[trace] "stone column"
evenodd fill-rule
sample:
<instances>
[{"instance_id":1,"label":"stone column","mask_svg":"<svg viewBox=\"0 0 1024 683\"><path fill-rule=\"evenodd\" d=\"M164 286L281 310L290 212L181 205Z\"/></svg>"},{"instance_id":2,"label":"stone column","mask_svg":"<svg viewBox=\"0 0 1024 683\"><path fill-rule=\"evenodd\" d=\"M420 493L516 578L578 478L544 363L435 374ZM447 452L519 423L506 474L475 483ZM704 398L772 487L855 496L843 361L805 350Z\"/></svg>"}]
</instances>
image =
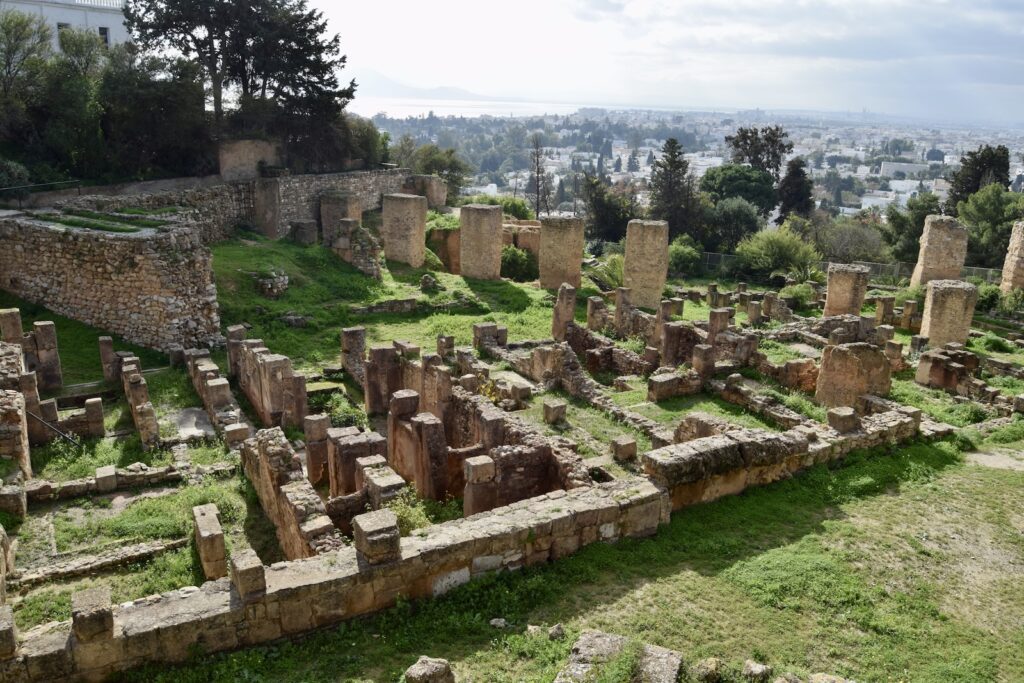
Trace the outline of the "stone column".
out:
<instances>
[{"instance_id":1,"label":"stone column","mask_svg":"<svg viewBox=\"0 0 1024 683\"><path fill-rule=\"evenodd\" d=\"M304 421L304 433L306 449L306 460L307 478L312 486L316 487L328 481L328 464L330 443L328 439L328 430L330 426L330 419L328 415L312 415L306 417Z\"/></svg>"},{"instance_id":2,"label":"stone column","mask_svg":"<svg viewBox=\"0 0 1024 683\"><path fill-rule=\"evenodd\" d=\"M587 329L596 332L603 332L607 326L608 320L608 312L607 307L603 299L598 296L590 296L587 301Z\"/></svg>"},{"instance_id":3,"label":"stone column","mask_svg":"<svg viewBox=\"0 0 1024 683\"><path fill-rule=\"evenodd\" d=\"M880 349L868 343L852 343L848 344L826 346L822 355L815 395L816 402L827 407L855 407L860 396L867 394L886 396L891 389L891 367L888 359Z\"/></svg>"},{"instance_id":4,"label":"stone column","mask_svg":"<svg viewBox=\"0 0 1024 683\"><path fill-rule=\"evenodd\" d=\"M225 541L221 524L219 520L219 511L216 505L211 503L193 507L194 533L196 546L203 570L205 578L209 580L214 580L227 576L227 563Z\"/></svg>"},{"instance_id":5,"label":"stone column","mask_svg":"<svg viewBox=\"0 0 1024 683\"><path fill-rule=\"evenodd\" d=\"M497 504L496 466L492 458L488 456L477 456L468 458L464 462L464 469L466 484L463 494L464 508L464 516L466 517L493 509Z\"/></svg>"},{"instance_id":6,"label":"stone column","mask_svg":"<svg viewBox=\"0 0 1024 683\"><path fill-rule=\"evenodd\" d=\"M638 306L650 309L656 309L661 299L667 278L669 225L664 221L631 220L627 226L624 273L624 285L632 290L633 303Z\"/></svg>"},{"instance_id":7,"label":"stone column","mask_svg":"<svg viewBox=\"0 0 1024 683\"><path fill-rule=\"evenodd\" d=\"M498 206L473 204L462 207L460 214L460 263L461 273L464 277L487 280L500 280L502 241L502 209Z\"/></svg>"},{"instance_id":8,"label":"stone column","mask_svg":"<svg viewBox=\"0 0 1024 683\"><path fill-rule=\"evenodd\" d=\"M950 280L959 279L965 262L968 240L967 230L954 218L930 214L926 219L920 243L919 258L911 279L911 287L922 286L933 280Z\"/></svg>"},{"instance_id":9,"label":"stone column","mask_svg":"<svg viewBox=\"0 0 1024 683\"><path fill-rule=\"evenodd\" d=\"M718 334L727 330L730 323L731 314L734 309L724 308L717 308L710 311L708 329L707 344L713 345Z\"/></svg>"},{"instance_id":10,"label":"stone column","mask_svg":"<svg viewBox=\"0 0 1024 683\"><path fill-rule=\"evenodd\" d=\"M1024 288L1024 220L1014 224L1006 257L1004 263L1000 288L1002 292L1008 293L1015 289Z\"/></svg>"},{"instance_id":11,"label":"stone column","mask_svg":"<svg viewBox=\"0 0 1024 683\"><path fill-rule=\"evenodd\" d=\"M576 291L574 287L566 283L562 283L559 288L553 312L552 331L552 337L557 341L564 341L569 323L573 322L575 313Z\"/></svg>"},{"instance_id":12,"label":"stone column","mask_svg":"<svg viewBox=\"0 0 1024 683\"><path fill-rule=\"evenodd\" d=\"M541 288L554 289L565 283L578 288L581 284L581 266L584 247L584 222L579 218L542 218L541 222L539 263Z\"/></svg>"},{"instance_id":13,"label":"stone column","mask_svg":"<svg viewBox=\"0 0 1024 683\"><path fill-rule=\"evenodd\" d=\"M19 309L14 308L0 310L0 336L4 342L21 346L23 342L23 333L22 322Z\"/></svg>"},{"instance_id":14,"label":"stone column","mask_svg":"<svg viewBox=\"0 0 1024 683\"><path fill-rule=\"evenodd\" d=\"M354 545L357 551L357 556L370 564L381 564L401 559L399 526L395 514L389 510L381 509L354 517L352 521Z\"/></svg>"},{"instance_id":15,"label":"stone column","mask_svg":"<svg viewBox=\"0 0 1024 683\"><path fill-rule=\"evenodd\" d=\"M116 382L118 378L117 357L114 350L112 337L107 336L101 336L98 341L104 381L109 382Z\"/></svg>"},{"instance_id":16,"label":"stone column","mask_svg":"<svg viewBox=\"0 0 1024 683\"><path fill-rule=\"evenodd\" d=\"M362 386L365 378L365 327L360 327L342 328L342 344L341 359L343 369L350 374L357 383Z\"/></svg>"},{"instance_id":17,"label":"stone column","mask_svg":"<svg viewBox=\"0 0 1024 683\"><path fill-rule=\"evenodd\" d=\"M57 342L56 328L53 322L45 321L40 321L33 324L33 336L35 340L35 353L38 366L37 371L40 387L43 391L58 389L63 386L62 377L62 371Z\"/></svg>"},{"instance_id":18,"label":"stone column","mask_svg":"<svg viewBox=\"0 0 1024 683\"><path fill-rule=\"evenodd\" d=\"M927 337L929 346L935 349L939 348L950 342L966 343L978 295L977 288L972 284L958 280L932 280L928 284L921 332L921 336Z\"/></svg>"},{"instance_id":19,"label":"stone column","mask_svg":"<svg viewBox=\"0 0 1024 683\"><path fill-rule=\"evenodd\" d=\"M838 264L829 265L826 302L823 317L842 315L859 315L867 292L870 269L865 266Z\"/></svg>"},{"instance_id":20,"label":"stone column","mask_svg":"<svg viewBox=\"0 0 1024 683\"><path fill-rule=\"evenodd\" d=\"M624 338L630 336L632 329L632 293L630 289L625 287L621 288L617 288L615 293L616 299L614 318L615 331L619 336Z\"/></svg>"},{"instance_id":21,"label":"stone column","mask_svg":"<svg viewBox=\"0 0 1024 683\"><path fill-rule=\"evenodd\" d=\"M423 265L425 258L425 237L427 206L427 199L421 196L402 194L390 194L383 197L381 234L386 258L413 266L417 268Z\"/></svg>"}]
</instances>

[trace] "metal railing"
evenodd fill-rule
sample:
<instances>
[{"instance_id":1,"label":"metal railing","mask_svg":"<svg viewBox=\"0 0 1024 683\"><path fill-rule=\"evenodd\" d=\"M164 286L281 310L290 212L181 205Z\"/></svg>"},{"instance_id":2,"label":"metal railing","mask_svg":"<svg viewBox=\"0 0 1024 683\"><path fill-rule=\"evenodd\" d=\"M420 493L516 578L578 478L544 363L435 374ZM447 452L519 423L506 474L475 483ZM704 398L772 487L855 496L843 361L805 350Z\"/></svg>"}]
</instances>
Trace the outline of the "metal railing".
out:
<instances>
[{"instance_id":1,"label":"metal railing","mask_svg":"<svg viewBox=\"0 0 1024 683\"><path fill-rule=\"evenodd\" d=\"M69 180L67 181L59 181L16 186L0 187L0 202L11 201L3 198L6 192L20 190L28 190L29 195L40 188L57 188L68 185L72 185L78 190L78 194L81 195L82 187L82 180ZM18 195L17 199L19 208L23 208L23 200L26 198Z\"/></svg>"}]
</instances>

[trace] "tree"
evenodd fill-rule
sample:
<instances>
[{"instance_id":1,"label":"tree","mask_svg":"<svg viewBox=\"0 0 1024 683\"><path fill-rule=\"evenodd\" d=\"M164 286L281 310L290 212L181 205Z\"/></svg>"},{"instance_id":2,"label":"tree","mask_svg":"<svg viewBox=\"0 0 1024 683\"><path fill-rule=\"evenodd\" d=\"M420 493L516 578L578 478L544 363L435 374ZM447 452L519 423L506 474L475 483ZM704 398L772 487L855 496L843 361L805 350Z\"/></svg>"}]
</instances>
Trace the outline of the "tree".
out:
<instances>
[{"instance_id":1,"label":"tree","mask_svg":"<svg viewBox=\"0 0 1024 683\"><path fill-rule=\"evenodd\" d=\"M622 173L622 160L621 156L617 156L613 164L613 172L618 173Z\"/></svg>"},{"instance_id":2,"label":"tree","mask_svg":"<svg viewBox=\"0 0 1024 683\"><path fill-rule=\"evenodd\" d=\"M949 215L956 216L961 202L967 200L970 196L989 184L998 184L1005 188L1009 185L1009 149L1002 145L995 147L983 145L975 151L967 152L961 159L961 166L949 179L951 185L945 209Z\"/></svg>"},{"instance_id":3,"label":"tree","mask_svg":"<svg viewBox=\"0 0 1024 683\"><path fill-rule=\"evenodd\" d=\"M0 92L5 102L12 97L22 95L27 85L28 76L40 67L49 54L52 37L51 30L41 15L29 14L13 10L0 10Z\"/></svg>"},{"instance_id":4,"label":"tree","mask_svg":"<svg viewBox=\"0 0 1024 683\"><path fill-rule=\"evenodd\" d=\"M930 162L944 162L945 156L944 152L936 148L930 148L926 153L926 160Z\"/></svg>"},{"instance_id":5,"label":"tree","mask_svg":"<svg viewBox=\"0 0 1024 683\"><path fill-rule=\"evenodd\" d=\"M636 214L635 196L607 187L599 177L586 173L582 185L582 191L586 207L587 227L587 238L616 242L624 238L627 224Z\"/></svg>"},{"instance_id":6,"label":"tree","mask_svg":"<svg viewBox=\"0 0 1024 683\"><path fill-rule=\"evenodd\" d=\"M958 209L959 218L967 228L969 237L968 246L969 258L973 265L985 267L998 268L1003 266L1014 221L1024 219L1024 195L1008 192L1006 188L997 183L990 183L959 204Z\"/></svg>"},{"instance_id":7,"label":"tree","mask_svg":"<svg viewBox=\"0 0 1024 683\"><path fill-rule=\"evenodd\" d=\"M636 149L633 149L630 154L628 158L627 166L627 170L632 173L640 172L640 164L637 151Z\"/></svg>"},{"instance_id":8,"label":"tree","mask_svg":"<svg viewBox=\"0 0 1024 683\"><path fill-rule=\"evenodd\" d=\"M787 140L788 135L780 125L758 129L754 127L741 127L737 129L736 134L725 138L726 144L732 148L732 158L735 163L747 163L754 167L770 173L777 182L783 159L793 150L793 144Z\"/></svg>"},{"instance_id":9,"label":"tree","mask_svg":"<svg viewBox=\"0 0 1024 683\"><path fill-rule=\"evenodd\" d=\"M813 191L813 183L806 173L806 162L801 156L788 161L786 174L780 182L778 192L780 202L778 224L782 223L791 213L805 217L810 215L814 208Z\"/></svg>"},{"instance_id":10,"label":"tree","mask_svg":"<svg viewBox=\"0 0 1024 683\"><path fill-rule=\"evenodd\" d=\"M472 168L458 156L455 150L450 148L443 150L433 144L427 144L418 148L414 156L413 169L416 173L431 175L437 175L443 179L447 185L449 201L454 200L458 196L465 181L465 176Z\"/></svg>"},{"instance_id":11,"label":"tree","mask_svg":"<svg viewBox=\"0 0 1024 683\"><path fill-rule=\"evenodd\" d=\"M555 194L555 202L556 206L560 205L568 200L568 196L566 190L563 178L559 178Z\"/></svg>"},{"instance_id":12,"label":"tree","mask_svg":"<svg viewBox=\"0 0 1024 683\"><path fill-rule=\"evenodd\" d=\"M535 215L540 216L542 212L550 212L551 183L552 179L545 171L544 163L545 157L543 146L543 137L538 133L534 133L531 137L531 174L526 191L528 195L532 195Z\"/></svg>"},{"instance_id":13,"label":"tree","mask_svg":"<svg viewBox=\"0 0 1024 683\"><path fill-rule=\"evenodd\" d=\"M756 207L762 216L768 216L777 204L777 196L771 175L765 171L749 166L737 164L728 164L710 169L705 173L700 182L701 191L708 193L715 202L737 197L745 199Z\"/></svg>"},{"instance_id":14,"label":"tree","mask_svg":"<svg viewBox=\"0 0 1024 683\"><path fill-rule=\"evenodd\" d=\"M920 249L920 241L927 216L941 213L939 197L929 191L912 197L908 200L906 209L900 209L895 203L886 208L886 222L881 226L882 236L891 247L893 256L897 261L912 263L916 262Z\"/></svg>"},{"instance_id":15,"label":"tree","mask_svg":"<svg viewBox=\"0 0 1024 683\"><path fill-rule=\"evenodd\" d=\"M689 165L683 156L682 149L676 138L668 138L662 150L662 157L654 163L650 184L650 214L652 218L668 221L671 237L686 233L698 242L705 243L704 226L704 209L694 177L689 171Z\"/></svg>"},{"instance_id":16,"label":"tree","mask_svg":"<svg viewBox=\"0 0 1024 683\"><path fill-rule=\"evenodd\" d=\"M107 49L99 35L89 30L66 28L59 32L58 37L61 53L60 58L65 62L72 73L83 78L95 78L99 73L101 67L105 61Z\"/></svg>"},{"instance_id":17,"label":"tree","mask_svg":"<svg viewBox=\"0 0 1024 683\"><path fill-rule=\"evenodd\" d=\"M390 149L390 157L395 164L401 168L412 168L414 161L414 157L417 147L415 139L410 134L404 134L398 140Z\"/></svg>"},{"instance_id":18,"label":"tree","mask_svg":"<svg viewBox=\"0 0 1024 683\"><path fill-rule=\"evenodd\" d=\"M649 153L647 157L647 166L651 166L655 163L656 159L653 149L649 152Z\"/></svg>"},{"instance_id":19,"label":"tree","mask_svg":"<svg viewBox=\"0 0 1024 683\"><path fill-rule=\"evenodd\" d=\"M750 234L757 232L762 226L762 220L759 213L758 207L741 197L731 197L718 202L709 213L707 236L708 241L703 245L709 250L713 251L732 252L743 238Z\"/></svg>"}]
</instances>

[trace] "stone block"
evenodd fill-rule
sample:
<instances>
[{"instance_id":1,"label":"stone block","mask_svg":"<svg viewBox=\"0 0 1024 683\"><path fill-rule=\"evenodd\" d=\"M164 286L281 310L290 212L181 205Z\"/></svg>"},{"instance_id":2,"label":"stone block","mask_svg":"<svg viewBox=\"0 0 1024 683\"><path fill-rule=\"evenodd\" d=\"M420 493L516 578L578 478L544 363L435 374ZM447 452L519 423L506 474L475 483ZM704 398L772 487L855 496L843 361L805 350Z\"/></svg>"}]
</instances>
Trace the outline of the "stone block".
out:
<instances>
[{"instance_id":1,"label":"stone block","mask_svg":"<svg viewBox=\"0 0 1024 683\"><path fill-rule=\"evenodd\" d=\"M72 623L72 629L75 636L79 641L86 642L102 638L109 638L113 636L113 612L110 588L105 586L74 592L71 599Z\"/></svg>"},{"instance_id":2,"label":"stone block","mask_svg":"<svg viewBox=\"0 0 1024 683\"><path fill-rule=\"evenodd\" d=\"M968 337L978 295L977 287L969 283L957 280L931 280L928 284L920 336L927 337L932 348L939 348L951 342L965 343Z\"/></svg>"},{"instance_id":3,"label":"stone block","mask_svg":"<svg viewBox=\"0 0 1024 683\"><path fill-rule=\"evenodd\" d=\"M428 205L426 197L404 194L391 194L383 196L382 222L380 231L386 259L408 264L417 268L423 265L425 257L425 240L426 218Z\"/></svg>"},{"instance_id":4,"label":"stone block","mask_svg":"<svg viewBox=\"0 0 1024 683\"><path fill-rule=\"evenodd\" d=\"M443 659L433 659L422 655L417 662L406 670L404 680L408 683L455 683L455 678L448 661Z\"/></svg>"},{"instance_id":5,"label":"stone block","mask_svg":"<svg viewBox=\"0 0 1024 683\"><path fill-rule=\"evenodd\" d=\"M9 659L15 655L17 648L17 630L12 609L10 605L0 606L0 659Z\"/></svg>"},{"instance_id":6,"label":"stone block","mask_svg":"<svg viewBox=\"0 0 1024 683\"><path fill-rule=\"evenodd\" d=\"M815 399L819 404L828 407L855 406L859 397L866 394L887 396L891 387L891 365L882 351L873 345L864 343L853 343L827 346L823 352L818 376Z\"/></svg>"},{"instance_id":7,"label":"stone block","mask_svg":"<svg viewBox=\"0 0 1024 683\"><path fill-rule=\"evenodd\" d=\"M968 232L955 218L930 214L926 219L920 243L919 257L911 279L911 287L922 286L933 280L959 280L965 261L968 243Z\"/></svg>"},{"instance_id":8,"label":"stone block","mask_svg":"<svg viewBox=\"0 0 1024 683\"><path fill-rule=\"evenodd\" d=\"M632 461L636 459L638 450L635 438L625 435L621 435L614 438L611 443L612 454L615 460L621 462Z\"/></svg>"},{"instance_id":9,"label":"stone block","mask_svg":"<svg viewBox=\"0 0 1024 683\"><path fill-rule=\"evenodd\" d=\"M1008 293L1016 289L1024 288L1024 221L1019 221L1014 224L1012 231L1007 253L1004 262L1001 279L1000 288L1002 292Z\"/></svg>"},{"instance_id":10,"label":"stone block","mask_svg":"<svg viewBox=\"0 0 1024 683\"><path fill-rule=\"evenodd\" d=\"M624 266L624 286L632 290L632 301L634 305L655 310L661 300L667 277L668 259L668 243L669 227L666 221L631 220L627 226Z\"/></svg>"},{"instance_id":11,"label":"stone block","mask_svg":"<svg viewBox=\"0 0 1024 683\"><path fill-rule=\"evenodd\" d=\"M242 601L249 601L263 596L266 591L266 582L264 565L254 550L247 548L233 551L230 560L230 572L231 582Z\"/></svg>"},{"instance_id":12,"label":"stone block","mask_svg":"<svg viewBox=\"0 0 1024 683\"><path fill-rule=\"evenodd\" d=\"M859 315L867 292L870 271L868 267L864 266L833 263L829 265L826 301L823 316L826 317L840 315Z\"/></svg>"},{"instance_id":13,"label":"stone block","mask_svg":"<svg viewBox=\"0 0 1024 683\"><path fill-rule=\"evenodd\" d=\"M556 399L545 399L543 403L543 417L546 424L556 424L564 421L566 416L567 408L567 404L564 400Z\"/></svg>"},{"instance_id":14,"label":"stone block","mask_svg":"<svg viewBox=\"0 0 1024 683\"><path fill-rule=\"evenodd\" d=\"M230 448L234 448L240 445L249 437L249 428L247 424L243 423L235 423L226 426L224 429L224 435L225 441Z\"/></svg>"},{"instance_id":15,"label":"stone block","mask_svg":"<svg viewBox=\"0 0 1024 683\"><path fill-rule=\"evenodd\" d=\"M399 560L401 556L399 528L397 518L391 510L381 509L354 517L352 521L354 545L357 551L371 564L379 564Z\"/></svg>"},{"instance_id":16,"label":"stone block","mask_svg":"<svg viewBox=\"0 0 1024 683\"><path fill-rule=\"evenodd\" d=\"M487 280L498 280L500 276L502 243L501 239L502 227L502 210L500 206L472 204L461 207L460 213L460 263L461 273L464 277Z\"/></svg>"},{"instance_id":17,"label":"stone block","mask_svg":"<svg viewBox=\"0 0 1024 683\"><path fill-rule=\"evenodd\" d=\"M467 484L475 484L493 481L496 475L496 466L494 461L491 457L482 455L468 458L464 461L464 473Z\"/></svg>"},{"instance_id":18,"label":"stone block","mask_svg":"<svg viewBox=\"0 0 1024 683\"><path fill-rule=\"evenodd\" d=\"M860 425L860 421L855 410L851 407L836 407L828 410L827 417L829 426L837 432L843 434L857 430Z\"/></svg>"},{"instance_id":19,"label":"stone block","mask_svg":"<svg viewBox=\"0 0 1024 683\"><path fill-rule=\"evenodd\" d=\"M206 504L193 507L194 532L197 549L205 577L209 580L214 580L227 575L226 548L224 534L219 519L219 512L216 504Z\"/></svg>"},{"instance_id":20,"label":"stone block","mask_svg":"<svg viewBox=\"0 0 1024 683\"><path fill-rule=\"evenodd\" d=\"M577 218L559 218L551 217L541 219L539 266L541 287L548 289L555 289L565 283L578 288L581 283L581 266L584 248L584 222Z\"/></svg>"},{"instance_id":21,"label":"stone block","mask_svg":"<svg viewBox=\"0 0 1024 683\"><path fill-rule=\"evenodd\" d=\"M117 489L117 478L116 467L113 465L98 467L95 472L96 487L97 493L108 493Z\"/></svg>"}]
</instances>

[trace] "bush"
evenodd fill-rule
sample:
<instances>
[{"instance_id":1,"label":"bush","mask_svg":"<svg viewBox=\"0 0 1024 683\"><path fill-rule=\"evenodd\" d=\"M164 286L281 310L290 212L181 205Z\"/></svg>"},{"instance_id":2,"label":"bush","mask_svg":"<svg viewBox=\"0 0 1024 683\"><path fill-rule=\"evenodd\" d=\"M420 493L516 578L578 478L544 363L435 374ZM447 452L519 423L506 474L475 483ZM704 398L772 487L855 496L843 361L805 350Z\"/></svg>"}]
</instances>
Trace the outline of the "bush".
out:
<instances>
[{"instance_id":1,"label":"bush","mask_svg":"<svg viewBox=\"0 0 1024 683\"><path fill-rule=\"evenodd\" d=\"M668 270L670 275L677 277L692 276L698 271L701 258L701 253L693 239L687 235L681 235L672 241L669 247L669 263Z\"/></svg>"},{"instance_id":2,"label":"bush","mask_svg":"<svg viewBox=\"0 0 1024 683\"><path fill-rule=\"evenodd\" d=\"M1001 298L1001 291L998 285L983 283L978 286L978 297L976 305L976 309L980 312L986 313L998 308Z\"/></svg>"},{"instance_id":3,"label":"bush","mask_svg":"<svg viewBox=\"0 0 1024 683\"><path fill-rule=\"evenodd\" d=\"M779 291L779 297L784 299L791 298L796 300L796 309L806 309L810 302L814 300L815 294L813 288L808 284L802 283L800 284L790 285L783 288Z\"/></svg>"},{"instance_id":4,"label":"bush","mask_svg":"<svg viewBox=\"0 0 1024 683\"><path fill-rule=\"evenodd\" d=\"M331 395L324 408L330 417L332 426L336 428L349 427L369 427L369 422L364 411L350 402L344 394L339 392Z\"/></svg>"},{"instance_id":5,"label":"bush","mask_svg":"<svg viewBox=\"0 0 1024 683\"><path fill-rule=\"evenodd\" d=\"M531 252L509 245L502 248L501 263L501 275L517 282L527 282L535 280L539 277L539 266L536 258Z\"/></svg>"},{"instance_id":6,"label":"bush","mask_svg":"<svg viewBox=\"0 0 1024 683\"><path fill-rule=\"evenodd\" d=\"M981 337L975 340L973 345L980 347L985 350L990 352L1005 353L1012 353L1016 348L1014 344L990 331L984 333Z\"/></svg>"},{"instance_id":7,"label":"bush","mask_svg":"<svg viewBox=\"0 0 1024 683\"><path fill-rule=\"evenodd\" d=\"M431 271L444 271L445 269L444 265L440 258L430 249L426 247L425 252L424 267Z\"/></svg>"},{"instance_id":8,"label":"bush","mask_svg":"<svg viewBox=\"0 0 1024 683\"><path fill-rule=\"evenodd\" d=\"M524 198L515 197L482 195L477 195L466 198L462 203L465 204L481 204L501 206L503 213L520 220L531 220L536 217Z\"/></svg>"},{"instance_id":9,"label":"bush","mask_svg":"<svg viewBox=\"0 0 1024 683\"><path fill-rule=\"evenodd\" d=\"M1024 289L1015 289L1008 293L1002 295L1000 299L998 309L1001 314L1008 315L1016 315L1024 310Z\"/></svg>"},{"instance_id":10,"label":"bush","mask_svg":"<svg viewBox=\"0 0 1024 683\"><path fill-rule=\"evenodd\" d=\"M895 293L895 306L899 307L903 307L908 300L915 300L918 302L919 310L923 310L923 306L926 292L924 288L919 286L905 288Z\"/></svg>"},{"instance_id":11,"label":"bush","mask_svg":"<svg viewBox=\"0 0 1024 683\"><path fill-rule=\"evenodd\" d=\"M767 276L775 272L784 272L803 269L812 269L821 258L819 253L799 236L787 228L783 227L777 230L764 230L744 238L737 247L736 254L739 268L743 272L755 275Z\"/></svg>"},{"instance_id":12,"label":"bush","mask_svg":"<svg viewBox=\"0 0 1024 683\"><path fill-rule=\"evenodd\" d=\"M29 171L22 164L0 158L0 188L21 186L29 184L30 178ZM15 190L0 191L0 199L20 199L28 196L29 192L25 189Z\"/></svg>"}]
</instances>

